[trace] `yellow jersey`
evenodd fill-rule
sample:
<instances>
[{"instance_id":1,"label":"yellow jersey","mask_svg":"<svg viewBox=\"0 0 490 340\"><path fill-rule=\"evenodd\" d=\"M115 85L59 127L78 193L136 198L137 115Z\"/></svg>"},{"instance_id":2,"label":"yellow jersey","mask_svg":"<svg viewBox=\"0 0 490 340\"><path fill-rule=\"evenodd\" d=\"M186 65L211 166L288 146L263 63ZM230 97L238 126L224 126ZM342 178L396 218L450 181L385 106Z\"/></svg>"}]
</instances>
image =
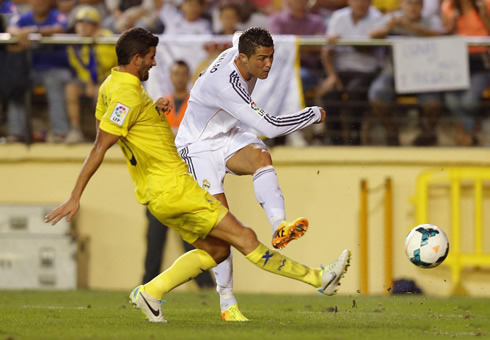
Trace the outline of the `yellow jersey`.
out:
<instances>
[{"instance_id":1,"label":"yellow jersey","mask_svg":"<svg viewBox=\"0 0 490 340\"><path fill-rule=\"evenodd\" d=\"M120 136L118 143L125 157L135 188L136 197L139 203L147 204L161 194L175 187L175 177L184 174L188 174L187 166L177 152L174 142L174 136L165 116L156 106L141 84L140 80L135 76L126 72L120 72L115 67L100 87L96 110L96 117L100 122L100 129L111 134Z\"/></svg>"}]
</instances>

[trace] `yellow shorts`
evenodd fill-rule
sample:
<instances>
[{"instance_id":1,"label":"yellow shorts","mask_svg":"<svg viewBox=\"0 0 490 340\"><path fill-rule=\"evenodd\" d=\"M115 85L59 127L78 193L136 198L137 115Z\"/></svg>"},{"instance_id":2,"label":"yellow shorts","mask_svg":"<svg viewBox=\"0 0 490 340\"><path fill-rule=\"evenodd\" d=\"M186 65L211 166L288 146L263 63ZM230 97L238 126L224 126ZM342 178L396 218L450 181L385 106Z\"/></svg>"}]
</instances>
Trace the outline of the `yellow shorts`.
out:
<instances>
[{"instance_id":1,"label":"yellow shorts","mask_svg":"<svg viewBox=\"0 0 490 340\"><path fill-rule=\"evenodd\" d=\"M172 177L173 183L168 183L167 190L154 199L148 204L148 208L152 215L165 225L173 229L179 233L185 241L192 244L199 238L204 239L209 233L224 217L229 210L224 206L213 196L199 186L192 176L186 174Z\"/></svg>"}]
</instances>

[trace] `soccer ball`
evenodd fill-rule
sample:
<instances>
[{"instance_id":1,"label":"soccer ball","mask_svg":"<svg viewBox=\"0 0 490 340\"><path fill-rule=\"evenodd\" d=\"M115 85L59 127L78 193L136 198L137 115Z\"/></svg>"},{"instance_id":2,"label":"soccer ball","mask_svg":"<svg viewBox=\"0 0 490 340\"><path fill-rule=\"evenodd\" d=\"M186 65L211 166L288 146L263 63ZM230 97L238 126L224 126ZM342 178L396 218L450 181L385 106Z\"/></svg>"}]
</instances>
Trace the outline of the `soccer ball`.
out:
<instances>
[{"instance_id":1,"label":"soccer ball","mask_svg":"<svg viewBox=\"0 0 490 340\"><path fill-rule=\"evenodd\" d=\"M431 224L421 224L412 229L408 235L405 242L405 251L410 261L418 267L427 268L432 268L437 266L443 262L447 256L449 251L449 244L446 234L438 227Z\"/></svg>"}]
</instances>

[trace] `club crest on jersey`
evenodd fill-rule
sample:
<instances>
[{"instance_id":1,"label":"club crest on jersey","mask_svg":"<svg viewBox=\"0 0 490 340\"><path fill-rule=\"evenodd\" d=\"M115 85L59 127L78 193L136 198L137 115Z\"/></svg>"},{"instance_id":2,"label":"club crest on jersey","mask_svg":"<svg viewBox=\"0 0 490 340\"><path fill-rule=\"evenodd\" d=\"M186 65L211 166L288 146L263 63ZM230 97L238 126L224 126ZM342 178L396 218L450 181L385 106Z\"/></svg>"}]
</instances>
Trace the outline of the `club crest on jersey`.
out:
<instances>
[{"instance_id":1,"label":"club crest on jersey","mask_svg":"<svg viewBox=\"0 0 490 340\"><path fill-rule=\"evenodd\" d=\"M110 117L110 120L115 123L121 126L123 125L123 123L129 112L130 108L118 102L115 107Z\"/></svg>"},{"instance_id":2,"label":"club crest on jersey","mask_svg":"<svg viewBox=\"0 0 490 340\"><path fill-rule=\"evenodd\" d=\"M264 116L265 115L265 111L259 107L258 107L256 103L252 101L250 105L253 110L260 116Z\"/></svg>"},{"instance_id":3,"label":"club crest on jersey","mask_svg":"<svg viewBox=\"0 0 490 340\"><path fill-rule=\"evenodd\" d=\"M211 186L210 182L206 179L204 179L202 184L202 188L205 188L203 189L209 190L210 186Z\"/></svg>"}]
</instances>

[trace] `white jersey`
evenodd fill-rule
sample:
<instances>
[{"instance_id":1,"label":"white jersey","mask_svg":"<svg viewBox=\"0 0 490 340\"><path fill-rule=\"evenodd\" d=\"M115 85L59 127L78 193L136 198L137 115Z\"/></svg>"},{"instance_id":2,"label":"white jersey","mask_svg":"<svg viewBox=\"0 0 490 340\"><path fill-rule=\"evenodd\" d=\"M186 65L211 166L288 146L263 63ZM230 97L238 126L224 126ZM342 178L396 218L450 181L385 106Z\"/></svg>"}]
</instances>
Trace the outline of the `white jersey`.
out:
<instances>
[{"instance_id":1,"label":"white jersey","mask_svg":"<svg viewBox=\"0 0 490 340\"><path fill-rule=\"evenodd\" d=\"M234 62L238 54L238 47L233 47L221 53L197 80L190 93L187 109L178 131L175 142L178 150L199 141L206 141L206 149L215 150L221 147L220 137L230 134L240 124L252 128L268 138L271 138L291 133L319 121L322 117L319 107L308 107L296 113L273 116L266 112L257 105L250 96L254 88L257 78L253 77L248 81L243 78Z\"/></svg>"}]
</instances>

